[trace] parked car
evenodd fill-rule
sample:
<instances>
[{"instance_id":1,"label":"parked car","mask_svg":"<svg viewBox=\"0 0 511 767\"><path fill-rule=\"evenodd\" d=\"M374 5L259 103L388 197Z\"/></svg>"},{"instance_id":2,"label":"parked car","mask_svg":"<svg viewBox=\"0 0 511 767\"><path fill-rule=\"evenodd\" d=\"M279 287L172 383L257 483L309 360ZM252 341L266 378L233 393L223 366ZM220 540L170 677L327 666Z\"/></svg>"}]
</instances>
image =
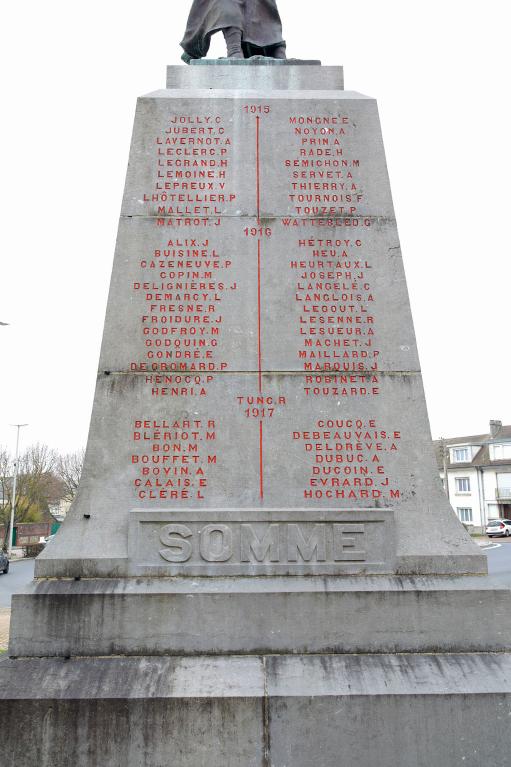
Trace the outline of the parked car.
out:
<instances>
[{"instance_id":1,"label":"parked car","mask_svg":"<svg viewBox=\"0 0 511 767\"><path fill-rule=\"evenodd\" d=\"M486 534L490 537L503 536L508 538L511 534L511 520L505 519L491 519L493 520L488 520L486 528Z\"/></svg>"},{"instance_id":2,"label":"parked car","mask_svg":"<svg viewBox=\"0 0 511 767\"><path fill-rule=\"evenodd\" d=\"M9 571L9 561L7 556L4 551L0 551L0 571L2 571L6 575Z\"/></svg>"}]
</instances>

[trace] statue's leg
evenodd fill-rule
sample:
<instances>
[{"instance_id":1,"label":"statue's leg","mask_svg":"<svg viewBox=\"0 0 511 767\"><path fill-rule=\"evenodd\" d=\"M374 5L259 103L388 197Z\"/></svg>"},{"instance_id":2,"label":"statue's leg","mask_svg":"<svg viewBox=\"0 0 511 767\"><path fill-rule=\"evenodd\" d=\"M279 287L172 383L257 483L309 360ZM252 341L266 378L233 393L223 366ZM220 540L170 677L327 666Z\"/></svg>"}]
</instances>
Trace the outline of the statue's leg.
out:
<instances>
[{"instance_id":1,"label":"statue's leg","mask_svg":"<svg viewBox=\"0 0 511 767\"><path fill-rule=\"evenodd\" d=\"M242 35L242 31L235 27L229 27L222 30L227 46L227 54L228 58L240 59L244 59L244 55L242 51L241 43Z\"/></svg>"},{"instance_id":2,"label":"statue's leg","mask_svg":"<svg viewBox=\"0 0 511 767\"><path fill-rule=\"evenodd\" d=\"M284 44L276 47L275 48L272 53L273 58L280 59L286 59L286 45Z\"/></svg>"}]
</instances>

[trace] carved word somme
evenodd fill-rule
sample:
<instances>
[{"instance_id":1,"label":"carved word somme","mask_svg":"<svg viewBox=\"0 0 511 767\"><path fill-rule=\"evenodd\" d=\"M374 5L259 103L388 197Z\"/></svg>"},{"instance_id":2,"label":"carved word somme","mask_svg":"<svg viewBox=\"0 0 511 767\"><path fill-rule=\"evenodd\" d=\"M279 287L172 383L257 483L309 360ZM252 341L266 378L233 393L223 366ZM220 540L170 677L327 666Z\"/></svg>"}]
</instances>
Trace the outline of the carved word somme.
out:
<instances>
[{"instance_id":1,"label":"carved word somme","mask_svg":"<svg viewBox=\"0 0 511 767\"><path fill-rule=\"evenodd\" d=\"M190 560L212 563L297 563L364 561L367 553L358 545L365 533L364 524L310 523L306 524L288 523L251 524L245 523L214 523L201 526L173 523L162 526L159 536L160 541L165 547L158 552L168 563L184 563Z\"/></svg>"}]
</instances>

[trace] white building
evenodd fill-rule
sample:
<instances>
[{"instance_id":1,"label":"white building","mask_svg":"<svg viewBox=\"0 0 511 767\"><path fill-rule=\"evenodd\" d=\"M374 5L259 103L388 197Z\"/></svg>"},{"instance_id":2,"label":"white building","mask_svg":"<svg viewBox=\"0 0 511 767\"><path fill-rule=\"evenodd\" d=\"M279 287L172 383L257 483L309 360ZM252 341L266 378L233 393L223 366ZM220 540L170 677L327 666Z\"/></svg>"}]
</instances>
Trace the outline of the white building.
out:
<instances>
[{"instance_id":1,"label":"white building","mask_svg":"<svg viewBox=\"0 0 511 767\"><path fill-rule=\"evenodd\" d=\"M48 504L48 509L50 513L57 521L61 522L64 520L71 505L71 500L63 498L57 502Z\"/></svg>"},{"instance_id":2,"label":"white building","mask_svg":"<svg viewBox=\"0 0 511 767\"><path fill-rule=\"evenodd\" d=\"M511 426L503 426L501 421L490 421L490 430L488 434L443 439L434 441L439 471L452 507L462 522L477 528L484 528L488 519L503 517L511 520ZM447 473L447 483L444 477Z\"/></svg>"}]
</instances>

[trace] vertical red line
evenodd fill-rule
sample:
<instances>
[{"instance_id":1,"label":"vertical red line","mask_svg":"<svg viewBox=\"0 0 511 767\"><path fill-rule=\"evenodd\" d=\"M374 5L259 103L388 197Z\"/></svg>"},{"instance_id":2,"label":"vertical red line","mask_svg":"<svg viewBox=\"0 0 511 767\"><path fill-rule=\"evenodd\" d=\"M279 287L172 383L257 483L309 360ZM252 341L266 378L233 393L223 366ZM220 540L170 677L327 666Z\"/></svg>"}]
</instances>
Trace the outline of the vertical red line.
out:
<instances>
[{"instance_id":1,"label":"vertical red line","mask_svg":"<svg viewBox=\"0 0 511 767\"><path fill-rule=\"evenodd\" d=\"M259 393L262 393L262 364L261 341L261 246L260 239L258 239L258 249L257 253L258 261L257 265L258 277L258 292L257 296L258 310L258 377ZM257 218L258 227L260 225L260 140L259 131L260 125L258 116L256 116L256 196ZM260 497L262 501L264 494L263 461L263 425L262 420L259 423L259 455Z\"/></svg>"},{"instance_id":2,"label":"vertical red line","mask_svg":"<svg viewBox=\"0 0 511 767\"><path fill-rule=\"evenodd\" d=\"M257 220L259 226L260 224L260 158L259 135L259 130L260 120L259 116L256 116L256 192L257 214Z\"/></svg>"},{"instance_id":3,"label":"vertical red line","mask_svg":"<svg viewBox=\"0 0 511 767\"><path fill-rule=\"evenodd\" d=\"M259 393L262 393L262 362L261 339L261 251L260 240L258 240L258 312L258 373Z\"/></svg>"},{"instance_id":4,"label":"vertical red line","mask_svg":"<svg viewBox=\"0 0 511 767\"><path fill-rule=\"evenodd\" d=\"M264 496L263 475L263 425L262 420L259 423L259 462L260 484L260 497L262 500Z\"/></svg>"}]
</instances>

